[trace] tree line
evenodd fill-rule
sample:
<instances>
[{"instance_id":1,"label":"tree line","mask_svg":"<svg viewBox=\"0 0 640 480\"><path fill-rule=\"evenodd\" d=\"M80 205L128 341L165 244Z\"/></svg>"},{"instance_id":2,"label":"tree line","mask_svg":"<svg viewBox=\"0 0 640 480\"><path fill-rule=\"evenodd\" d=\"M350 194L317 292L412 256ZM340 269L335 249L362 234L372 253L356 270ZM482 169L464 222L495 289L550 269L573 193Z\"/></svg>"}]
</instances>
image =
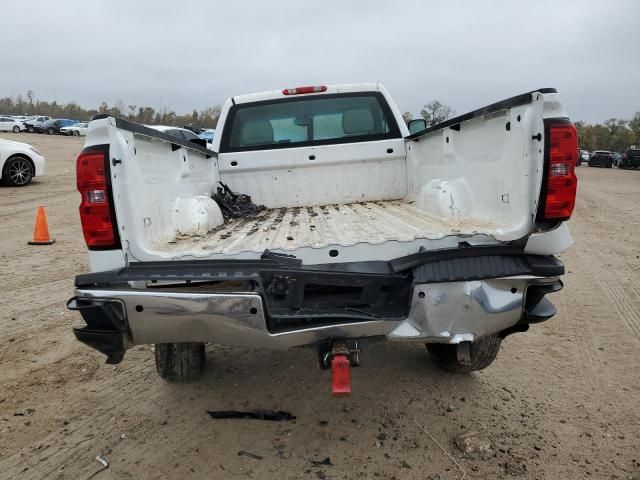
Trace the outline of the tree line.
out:
<instances>
[{"instance_id":1,"label":"tree line","mask_svg":"<svg viewBox=\"0 0 640 480\"><path fill-rule=\"evenodd\" d=\"M580 148L588 151L601 150L606 150L614 152L625 152L627 148L633 145L640 145L640 112L636 112L630 120L613 118L608 120L602 124L590 124L581 121L575 122L576 127L578 134Z\"/></svg>"},{"instance_id":2,"label":"tree line","mask_svg":"<svg viewBox=\"0 0 640 480\"><path fill-rule=\"evenodd\" d=\"M103 102L96 108L86 109L74 102L62 103L44 101L36 98L34 92L29 90L25 96L21 95L0 98L0 114L9 115L46 115L56 118L67 118L82 121L88 121L93 115L105 113L145 124L160 124L176 126L183 126L187 125L204 128L215 128L221 112L221 105L214 105L201 110L194 109L190 114L179 114L172 110L165 108L158 110L148 106L128 105L121 101L117 101L113 106Z\"/></svg>"},{"instance_id":3,"label":"tree line","mask_svg":"<svg viewBox=\"0 0 640 480\"><path fill-rule=\"evenodd\" d=\"M36 98L34 92L29 90L26 95L0 98L0 114L13 115L46 115L56 118L67 118L85 121L100 113L105 113L145 124L159 124L179 126L189 125L204 128L215 128L221 112L221 105L214 105L201 110L194 109L190 114L180 114L166 108L158 110L148 106L126 105L121 100L112 105L102 102L96 109L85 109L74 102L62 103L44 101ZM636 112L630 120L613 118L601 124L591 124L581 121L575 122L578 133L580 148L590 151L597 150L606 150L622 152L632 145L640 145L640 112ZM422 107L420 117L426 120L429 125L435 125L453 116L456 112L449 106L434 99ZM406 122L414 118L410 112L404 112L403 117Z\"/></svg>"}]
</instances>

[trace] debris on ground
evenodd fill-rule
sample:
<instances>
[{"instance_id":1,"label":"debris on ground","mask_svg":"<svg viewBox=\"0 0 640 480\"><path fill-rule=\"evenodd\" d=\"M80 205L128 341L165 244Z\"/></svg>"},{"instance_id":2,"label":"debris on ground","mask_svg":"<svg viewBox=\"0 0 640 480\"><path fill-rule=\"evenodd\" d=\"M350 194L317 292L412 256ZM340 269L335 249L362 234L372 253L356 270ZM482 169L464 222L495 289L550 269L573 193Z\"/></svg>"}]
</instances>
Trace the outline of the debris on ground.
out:
<instances>
[{"instance_id":1,"label":"debris on ground","mask_svg":"<svg viewBox=\"0 0 640 480\"><path fill-rule=\"evenodd\" d=\"M109 467L109 462L105 455L104 454L100 454L94 458L96 460L100 463L101 463L102 467L91 474L86 480L90 480L101 472Z\"/></svg>"},{"instance_id":2,"label":"debris on ground","mask_svg":"<svg viewBox=\"0 0 640 480\"><path fill-rule=\"evenodd\" d=\"M471 456L487 453L491 451L491 442L479 432L475 431L469 431L455 437L455 443L459 450L465 454Z\"/></svg>"},{"instance_id":3,"label":"debris on ground","mask_svg":"<svg viewBox=\"0 0 640 480\"><path fill-rule=\"evenodd\" d=\"M242 194L236 194L224 182L219 182L220 186L214 194L213 199L219 206L225 220L230 219L244 217L251 217L267 208L263 205L256 205L252 203L250 196Z\"/></svg>"},{"instance_id":4,"label":"debris on ground","mask_svg":"<svg viewBox=\"0 0 640 480\"><path fill-rule=\"evenodd\" d=\"M296 417L290 413L285 411L263 410L252 410L248 411L206 411L213 419L254 419L272 421L284 421L295 420Z\"/></svg>"},{"instance_id":5,"label":"debris on ground","mask_svg":"<svg viewBox=\"0 0 640 480\"><path fill-rule=\"evenodd\" d=\"M320 461L312 460L311 459L311 463L315 466L320 466L324 465L329 466L333 466L333 464L331 461L330 457L327 457Z\"/></svg>"},{"instance_id":6,"label":"debris on ground","mask_svg":"<svg viewBox=\"0 0 640 480\"><path fill-rule=\"evenodd\" d=\"M503 466L505 474L512 476L524 476L527 472L527 465L520 459L513 459L510 461L506 461Z\"/></svg>"},{"instance_id":7,"label":"debris on ground","mask_svg":"<svg viewBox=\"0 0 640 480\"><path fill-rule=\"evenodd\" d=\"M239 450L237 455L240 456L246 456L250 458L252 458L256 460L262 460L263 458L264 457L247 451L241 450Z\"/></svg>"}]
</instances>

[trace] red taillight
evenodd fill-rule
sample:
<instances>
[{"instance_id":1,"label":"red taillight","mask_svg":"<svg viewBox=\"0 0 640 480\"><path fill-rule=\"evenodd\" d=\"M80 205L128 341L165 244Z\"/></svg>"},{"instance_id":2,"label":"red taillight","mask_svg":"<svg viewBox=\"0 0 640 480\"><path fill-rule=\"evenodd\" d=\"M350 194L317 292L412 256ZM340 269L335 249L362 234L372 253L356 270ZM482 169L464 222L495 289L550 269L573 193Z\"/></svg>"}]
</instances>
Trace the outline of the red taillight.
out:
<instances>
[{"instance_id":1,"label":"red taillight","mask_svg":"<svg viewBox=\"0 0 640 480\"><path fill-rule=\"evenodd\" d=\"M114 213L110 198L110 189L108 175L108 156L103 150L90 147L82 151L78 157L76 169L77 177L77 188L83 197L79 208L82 227L87 247L98 249L118 248L120 244L116 226Z\"/></svg>"},{"instance_id":2,"label":"red taillight","mask_svg":"<svg viewBox=\"0 0 640 480\"><path fill-rule=\"evenodd\" d=\"M307 86L285 89L281 92L285 95L291 95L306 94L324 92L328 89L326 85L320 86Z\"/></svg>"},{"instance_id":3,"label":"red taillight","mask_svg":"<svg viewBox=\"0 0 640 480\"><path fill-rule=\"evenodd\" d=\"M547 176L547 188L544 203L544 220L566 220L571 216L575 203L577 184L577 178L574 170L577 160L578 141L576 129L574 125L567 123L550 125L548 138L549 146L549 154Z\"/></svg>"}]
</instances>

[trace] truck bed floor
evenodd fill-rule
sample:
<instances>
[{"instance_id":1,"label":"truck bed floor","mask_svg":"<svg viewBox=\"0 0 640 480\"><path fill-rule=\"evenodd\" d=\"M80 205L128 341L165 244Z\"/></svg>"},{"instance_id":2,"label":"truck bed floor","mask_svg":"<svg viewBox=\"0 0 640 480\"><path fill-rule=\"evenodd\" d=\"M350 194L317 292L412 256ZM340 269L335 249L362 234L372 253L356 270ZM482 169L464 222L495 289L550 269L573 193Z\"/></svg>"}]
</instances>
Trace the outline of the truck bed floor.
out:
<instances>
[{"instance_id":1,"label":"truck bed floor","mask_svg":"<svg viewBox=\"0 0 640 480\"><path fill-rule=\"evenodd\" d=\"M164 251L178 256L185 254L204 256L219 254L236 255L246 252L262 252L266 249L292 251L305 247L318 248L330 246L352 246L360 243L379 244L390 241L408 242L423 238L436 239L455 234L489 233L496 227L485 222L462 219L458 220L437 218L418 209L414 203L397 200L348 204L268 209L252 217L224 221L224 225L204 236L179 236L173 241L158 247Z\"/></svg>"}]
</instances>

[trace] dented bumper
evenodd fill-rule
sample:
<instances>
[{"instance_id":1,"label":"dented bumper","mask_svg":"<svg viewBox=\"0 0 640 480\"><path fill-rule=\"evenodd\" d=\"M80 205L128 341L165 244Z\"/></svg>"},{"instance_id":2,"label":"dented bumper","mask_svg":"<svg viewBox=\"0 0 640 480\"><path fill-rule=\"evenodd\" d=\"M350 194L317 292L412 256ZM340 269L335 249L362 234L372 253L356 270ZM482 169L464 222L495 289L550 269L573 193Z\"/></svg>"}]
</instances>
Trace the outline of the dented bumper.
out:
<instances>
[{"instance_id":1,"label":"dented bumper","mask_svg":"<svg viewBox=\"0 0 640 480\"><path fill-rule=\"evenodd\" d=\"M371 266L369 272L323 271L295 265L254 268L247 264L236 270L215 273L209 268L207 278L202 278L202 272L188 272L189 265L174 266L168 280L167 271L160 268L137 272L123 268L109 277L102 274L80 278L74 296L68 303L68 308L79 311L87 324L73 329L77 339L106 354L109 363L119 363L128 347L138 344L186 342L205 342L262 348L283 349L316 343L330 339L381 337L394 341L457 343L493 334L505 335L527 329L529 324L543 321L555 314L555 309L544 296L563 287L558 277L563 271L561 263L556 260L537 268L534 260L516 265L501 263L499 267L475 259L478 268L429 264L436 269L394 272ZM252 288L244 291L214 291L221 277L243 281ZM163 278L164 282L197 278L199 283L177 285L163 284L162 288L135 288L144 277L147 283ZM480 267L488 278L475 278L481 275ZM174 269L184 269L182 275Z\"/></svg>"}]
</instances>

